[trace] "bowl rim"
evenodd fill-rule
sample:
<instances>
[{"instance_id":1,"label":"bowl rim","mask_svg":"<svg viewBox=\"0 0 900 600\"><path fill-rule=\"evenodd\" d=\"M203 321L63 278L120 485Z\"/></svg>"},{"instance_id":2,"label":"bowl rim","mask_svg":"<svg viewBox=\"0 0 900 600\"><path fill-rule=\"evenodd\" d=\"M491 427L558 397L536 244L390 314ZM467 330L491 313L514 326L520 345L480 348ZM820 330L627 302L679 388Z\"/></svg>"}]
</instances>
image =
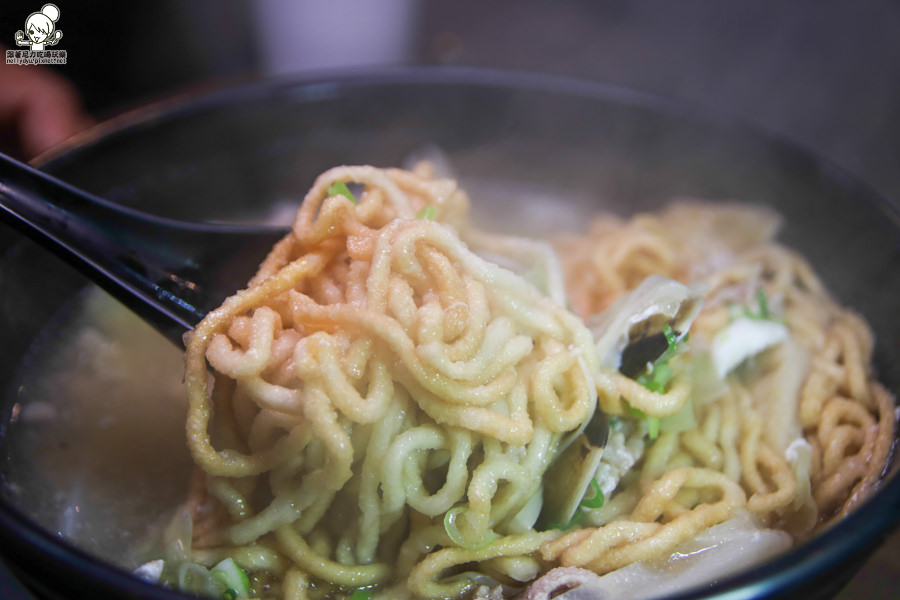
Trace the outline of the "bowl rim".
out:
<instances>
[{"instance_id":1,"label":"bowl rim","mask_svg":"<svg viewBox=\"0 0 900 600\"><path fill-rule=\"evenodd\" d=\"M290 77L257 80L175 95L144 105L97 124L34 158L30 163L51 172L90 149L121 136L127 136L160 122L175 120L216 108L278 96L294 88L321 87L320 91L346 93L356 87L403 85L435 86L454 85L550 93L642 107L678 118L692 118L705 127L727 128L803 159L887 218L893 231L900 232L900 206L828 159L781 134L769 131L750 120L715 109L608 83L540 73L464 67L401 66L314 72ZM826 570L833 569L881 543L900 523L900 475L885 483L849 515L782 555L721 579L714 584L666 596L671 600L706 598L750 599L774 591L781 593L805 586ZM126 571L92 555L40 527L4 497L0 496L0 532L5 539L13 536L42 555L137 595L162 599L188 596L138 580ZM895 462L896 439L888 466Z\"/></svg>"}]
</instances>

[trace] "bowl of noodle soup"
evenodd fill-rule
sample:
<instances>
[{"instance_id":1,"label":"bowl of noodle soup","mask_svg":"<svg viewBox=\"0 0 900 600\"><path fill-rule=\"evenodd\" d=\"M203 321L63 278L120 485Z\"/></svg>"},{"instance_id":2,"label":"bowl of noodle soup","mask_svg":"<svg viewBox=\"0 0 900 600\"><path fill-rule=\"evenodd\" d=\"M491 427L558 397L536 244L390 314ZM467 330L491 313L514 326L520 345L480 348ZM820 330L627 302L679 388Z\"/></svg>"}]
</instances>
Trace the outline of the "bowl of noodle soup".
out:
<instances>
[{"instance_id":1,"label":"bowl of noodle soup","mask_svg":"<svg viewBox=\"0 0 900 600\"><path fill-rule=\"evenodd\" d=\"M232 563L261 597L556 597L678 597L831 597L896 523L900 494L893 461L900 340L900 224L898 209L846 174L802 149L731 118L605 85L541 76L477 71L404 69L248 85L139 111L102 125L40 160L43 169L103 197L161 215L188 220L279 222L292 227L245 290L229 299L176 349L63 264L9 230L2 240L0 303L9 356L2 366L0 517L3 559L41 597L185 597L173 587L199 591ZM130 574L152 562L167 590Z\"/></svg>"}]
</instances>

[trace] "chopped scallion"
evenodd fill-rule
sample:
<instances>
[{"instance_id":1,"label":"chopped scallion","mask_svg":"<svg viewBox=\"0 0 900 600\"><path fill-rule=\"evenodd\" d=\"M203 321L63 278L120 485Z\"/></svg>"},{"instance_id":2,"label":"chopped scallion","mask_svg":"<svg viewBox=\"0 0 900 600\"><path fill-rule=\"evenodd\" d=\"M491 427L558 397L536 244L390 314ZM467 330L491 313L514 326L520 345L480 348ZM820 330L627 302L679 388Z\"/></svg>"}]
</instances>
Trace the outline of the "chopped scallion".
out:
<instances>
[{"instance_id":1,"label":"chopped scallion","mask_svg":"<svg viewBox=\"0 0 900 600\"><path fill-rule=\"evenodd\" d=\"M211 569L211 575L224 586L225 590L222 595L223 599L228 600L234 600L239 597L248 597L250 590L250 586L249 579L245 572L237 565L233 559L229 557L221 561Z\"/></svg>"},{"instance_id":2,"label":"chopped scallion","mask_svg":"<svg viewBox=\"0 0 900 600\"><path fill-rule=\"evenodd\" d=\"M664 393L673 375L672 369L666 362L653 364L651 372L637 377L638 384L639 383L649 390L660 394Z\"/></svg>"},{"instance_id":3,"label":"chopped scallion","mask_svg":"<svg viewBox=\"0 0 900 600\"><path fill-rule=\"evenodd\" d=\"M434 205L426 205L417 213L416 218L418 219L435 220L436 216L436 209Z\"/></svg>"},{"instance_id":4,"label":"chopped scallion","mask_svg":"<svg viewBox=\"0 0 900 600\"><path fill-rule=\"evenodd\" d=\"M767 296L764 288L761 287L757 289L756 297L758 305L759 313L759 317L762 319L771 319L768 303Z\"/></svg>"},{"instance_id":5,"label":"chopped scallion","mask_svg":"<svg viewBox=\"0 0 900 600\"><path fill-rule=\"evenodd\" d=\"M624 401L626 407L632 416L636 418L647 422L649 441L653 441L659 436L659 418L649 416L641 410L632 406L626 401ZM644 384L648 389L652 389L645 384ZM639 377L638 381L643 384Z\"/></svg>"},{"instance_id":6,"label":"chopped scallion","mask_svg":"<svg viewBox=\"0 0 900 600\"><path fill-rule=\"evenodd\" d=\"M753 311L750 307L743 306L743 314L737 316L742 316L756 320L774 320L770 310L767 295L763 287L757 288L755 296L757 305L757 311Z\"/></svg>"},{"instance_id":7,"label":"chopped scallion","mask_svg":"<svg viewBox=\"0 0 900 600\"><path fill-rule=\"evenodd\" d=\"M327 189L327 195L330 197L338 195L341 195L345 197L355 204L356 200L353 194L343 181L338 181L331 184Z\"/></svg>"},{"instance_id":8,"label":"chopped scallion","mask_svg":"<svg viewBox=\"0 0 900 600\"><path fill-rule=\"evenodd\" d=\"M596 479L591 479L590 488L593 492L590 497L585 496L582 500L580 504L581 507L591 509L597 509L602 508L605 502L605 497Z\"/></svg>"},{"instance_id":9,"label":"chopped scallion","mask_svg":"<svg viewBox=\"0 0 900 600\"><path fill-rule=\"evenodd\" d=\"M493 531L489 529L482 535L480 539L474 542L467 541L460 532L456 522L458 518L466 509L466 505L459 505L452 508L446 512L443 521L445 530L449 538L458 546L467 550L479 550L487 547L498 537Z\"/></svg>"},{"instance_id":10,"label":"chopped scallion","mask_svg":"<svg viewBox=\"0 0 900 600\"><path fill-rule=\"evenodd\" d=\"M685 343L689 337L687 333L681 341L670 325L666 324L662 331L667 343L667 349L650 366L648 372L637 377L636 381L651 391L661 394L665 392L674 374L669 362L674 357L682 353L686 348Z\"/></svg>"},{"instance_id":11,"label":"chopped scallion","mask_svg":"<svg viewBox=\"0 0 900 600\"><path fill-rule=\"evenodd\" d=\"M665 324L663 328L663 333L667 341L668 346L666 351L672 351L677 343L677 338L672 328L669 324Z\"/></svg>"},{"instance_id":12,"label":"chopped scallion","mask_svg":"<svg viewBox=\"0 0 900 600\"><path fill-rule=\"evenodd\" d=\"M641 410L637 408L632 406L625 400L625 405L632 416L633 416L639 419L644 419L648 416Z\"/></svg>"}]
</instances>

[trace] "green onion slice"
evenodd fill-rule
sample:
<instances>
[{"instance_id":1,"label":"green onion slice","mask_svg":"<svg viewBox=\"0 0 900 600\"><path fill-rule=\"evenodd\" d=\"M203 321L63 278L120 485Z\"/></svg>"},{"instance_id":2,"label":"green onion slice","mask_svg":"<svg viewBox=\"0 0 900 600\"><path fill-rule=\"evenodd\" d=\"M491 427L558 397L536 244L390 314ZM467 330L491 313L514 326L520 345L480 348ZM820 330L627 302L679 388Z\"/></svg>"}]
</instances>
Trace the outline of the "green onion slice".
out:
<instances>
[{"instance_id":1,"label":"green onion slice","mask_svg":"<svg viewBox=\"0 0 900 600\"><path fill-rule=\"evenodd\" d=\"M330 197L340 195L345 197L355 204L356 200L353 194L343 181L338 181L331 184L327 189L327 196Z\"/></svg>"},{"instance_id":2,"label":"green onion slice","mask_svg":"<svg viewBox=\"0 0 900 600\"><path fill-rule=\"evenodd\" d=\"M466 505L459 505L452 508L446 512L443 520L445 530L449 538L459 547L469 550L480 550L487 547L496 540L498 536L491 530L489 529L482 535L480 539L474 542L467 541L462 535L457 526L456 521L460 514L466 511Z\"/></svg>"},{"instance_id":3,"label":"green onion slice","mask_svg":"<svg viewBox=\"0 0 900 600\"><path fill-rule=\"evenodd\" d=\"M630 405L627 401L623 400L624 403L630 414L636 418L643 419L647 418L647 415L641 410L637 408Z\"/></svg>"},{"instance_id":4,"label":"green onion slice","mask_svg":"<svg viewBox=\"0 0 900 600\"><path fill-rule=\"evenodd\" d=\"M761 287L757 289L756 297L758 305L760 318L765 319L771 319L768 303L767 296L764 288Z\"/></svg>"},{"instance_id":5,"label":"green onion slice","mask_svg":"<svg viewBox=\"0 0 900 600\"><path fill-rule=\"evenodd\" d=\"M596 479L591 479L590 488L593 492L589 498L587 495L582 499L580 506L589 509L598 509L604 506L605 501L605 497Z\"/></svg>"},{"instance_id":6,"label":"green onion slice","mask_svg":"<svg viewBox=\"0 0 900 600\"><path fill-rule=\"evenodd\" d=\"M673 351L677 342L677 338L672 328L669 324L665 324L663 328L663 333L667 341L667 352Z\"/></svg>"},{"instance_id":7,"label":"green onion slice","mask_svg":"<svg viewBox=\"0 0 900 600\"><path fill-rule=\"evenodd\" d=\"M223 560L211 569L212 576L220 582L226 589L221 596L227 600L233 600L239 597L249 597L250 589L249 579L245 572L237 565L233 559L229 557Z\"/></svg>"},{"instance_id":8,"label":"green onion slice","mask_svg":"<svg viewBox=\"0 0 900 600\"><path fill-rule=\"evenodd\" d=\"M426 205L416 214L416 219L435 220L436 216L436 209L434 205Z\"/></svg>"},{"instance_id":9,"label":"green onion slice","mask_svg":"<svg viewBox=\"0 0 900 600\"><path fill-rule=\"evenodd\" d=\"M742 314L733 315L732 319L741 316L756 320L775 320L770 310L767 295L765 289L762 287L757 288L755 296L757 305L757 311L755 312L750 308L746 306L743 306Z\"/></svg>"},{"instance_id":10,"label":"green onion slice","mask_svg":"<svg viewBox=\"0 0 900 600\"><path fill-rule=\"evenodd\" d=\"M658 417L652 417L647 415L641 410L630 405L627 401L623 400L624 403L630 414L636 418L647 422L648 430L648 434L650 441L654 441L658 437L660 422ZM652 390L653 389L642 382L639 377L638 381L647 387Z\"/></svg>"}]
</instances>

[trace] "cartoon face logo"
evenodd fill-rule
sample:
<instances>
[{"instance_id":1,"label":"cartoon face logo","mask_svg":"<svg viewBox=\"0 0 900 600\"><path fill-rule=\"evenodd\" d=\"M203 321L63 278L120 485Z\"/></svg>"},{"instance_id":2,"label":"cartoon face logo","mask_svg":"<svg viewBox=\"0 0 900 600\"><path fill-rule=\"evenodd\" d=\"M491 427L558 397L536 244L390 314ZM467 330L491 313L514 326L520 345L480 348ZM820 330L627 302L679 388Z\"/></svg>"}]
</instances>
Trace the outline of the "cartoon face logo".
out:
<instances>
[{"instance_id":1,"label":"cartoon face logo","mask_svg":"<svg viewBox=\"0 0 900 600\"><path fill-rule=\"evenodd\" d=\"M59 8L53 4L45 4L39 12L32 13L26 20L24 33L22 30L17 31L15 37L17 46L31 46L31 51L44 50L45 46L57 45L62 36L62 32L55 29L55 22L59 19L60 13Z\"/></svg>"}]
</instances>

